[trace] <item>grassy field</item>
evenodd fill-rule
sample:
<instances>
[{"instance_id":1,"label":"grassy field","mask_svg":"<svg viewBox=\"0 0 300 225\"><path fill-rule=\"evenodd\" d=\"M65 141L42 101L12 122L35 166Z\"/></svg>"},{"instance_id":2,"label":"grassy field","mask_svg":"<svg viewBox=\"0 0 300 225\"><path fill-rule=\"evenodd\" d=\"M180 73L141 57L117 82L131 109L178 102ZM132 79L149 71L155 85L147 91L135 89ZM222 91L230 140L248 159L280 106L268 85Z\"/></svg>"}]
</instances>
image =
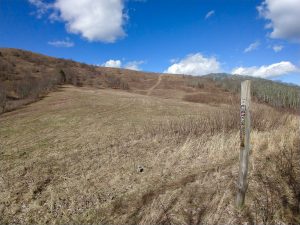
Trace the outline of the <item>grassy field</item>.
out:
<instances>
[{"instance_id":1,"label":"grassy field","mask_svg":"<svg viewBox=\"0 0 300 225\"><path fill-rule=\"evenodd\" d=\"M238 169L239 147L239 108L235 105L208 105L182 101L177 99L163 99L158 96L161 90L150 89L149 96L114 90L104 90L64 86L59 91L51 93L42 100L15 111L0 115L0 223L31 224L67 224L217 224L260 223L268 224L277 223L300 223L299 211L300 191L300 162L299 116L277 111L273 108L257 104L253 105L253 130L251 138L251 156L248 194L244 210L238 212L234 206Z\"/></svg>"}]
</instances>

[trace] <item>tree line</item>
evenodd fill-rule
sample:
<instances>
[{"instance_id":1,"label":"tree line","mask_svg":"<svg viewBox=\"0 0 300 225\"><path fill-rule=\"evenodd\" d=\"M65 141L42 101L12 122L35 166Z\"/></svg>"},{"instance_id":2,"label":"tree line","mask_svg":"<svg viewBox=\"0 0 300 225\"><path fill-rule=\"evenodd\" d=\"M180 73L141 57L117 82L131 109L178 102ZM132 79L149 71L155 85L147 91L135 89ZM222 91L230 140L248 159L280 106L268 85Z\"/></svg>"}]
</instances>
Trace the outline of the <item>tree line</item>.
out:
<instances>
[{"instance_id":1,"label":"tree line","mask_svg":"<svg viewBox=\"0 0 300 225\"><path fill-rule=\"evenodd\" d=\"M240 83L244 80L248 79L252 81L251 90L251 95L260 102L269 104L269 105L280 108L288 108L298 110L300 107L300 87L292 84L287 84L268 80L259 78L255 78L247 76L243 76L235 75L229 76L224 75L222 76L212 76L212 80L216 83L216 85L220 87L224 90L236 93L240 93Z\"/></svg>"}]
</instances>

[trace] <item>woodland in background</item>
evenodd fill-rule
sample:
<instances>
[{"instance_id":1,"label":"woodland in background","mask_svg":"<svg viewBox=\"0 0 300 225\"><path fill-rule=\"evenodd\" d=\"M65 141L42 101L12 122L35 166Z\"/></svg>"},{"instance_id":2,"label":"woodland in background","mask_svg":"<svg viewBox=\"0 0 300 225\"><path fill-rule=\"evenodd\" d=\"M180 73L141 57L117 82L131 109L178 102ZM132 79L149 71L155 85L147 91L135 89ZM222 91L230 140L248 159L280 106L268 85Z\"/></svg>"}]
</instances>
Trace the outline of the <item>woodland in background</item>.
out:
<instances>
[{"instance_id":1,"label":"woodland in background","mask_svg":"<svg viewBox=\"0 0 300 225\"><path fill-rule=\"evenodd\" d=\"M251 89L251 93L254 98L253 100L261 103L265 103L277 108L284 108L288 109L299 110L300 104L300 87L292 84L283 83L278 81L273 81L260 78L256 78L248 76L235 75L225 74L211 74L201 77L192 77L187 81L187 85L193 87L203 89L205 86L205 80L209 79L218 87L225 91L225 92L229 92L235 95L240 95L240 90L241 82L245 80L252 80ZM220 102L224 101L223 98ZM221 98L223 96L217 96Z\"/></svg>"}]
</instances>

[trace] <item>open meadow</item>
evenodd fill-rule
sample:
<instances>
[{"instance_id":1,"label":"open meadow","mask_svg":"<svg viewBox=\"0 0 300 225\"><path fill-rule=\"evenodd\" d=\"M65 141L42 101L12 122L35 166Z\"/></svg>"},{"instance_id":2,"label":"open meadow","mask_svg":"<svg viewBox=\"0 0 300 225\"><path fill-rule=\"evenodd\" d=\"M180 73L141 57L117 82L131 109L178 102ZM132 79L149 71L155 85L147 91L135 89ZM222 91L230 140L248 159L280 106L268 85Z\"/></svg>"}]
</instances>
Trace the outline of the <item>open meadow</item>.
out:
<instances>
[{"instance_id":1,"label":"open meadow","mask_svg":"<svg viewBox=\"0 0 300 225\"><path fill-rule=\"evenodd\" d=\"M269 106L253 103L252 108L252 123L249 183L245 209L239 212L235 207L236 185L238 173L239 149L239 108L237 104L219 104L211 105L184 101L174 98L162 98L158 96L161 91L156 85L145 96L120 90L102 89L66 85L47 95L44 99L0 116L0 224L9 224L164 224L237 224L246 222L270 224L279 223L300 223L299 211L300 169L299 161L300 153L299 116L293 113L279 111Z\"/></svg>"},{"instance_id":2,"label":"open meadow","mask_svg":"<svg viewBox=\"0 0 300 225\"><path fill-rule=\"evenodd\" d=\"M246 1L198 0L0 0L0 225L197 225L300 225L300 0L250 0Z\"/></svg>"}]
</instances>

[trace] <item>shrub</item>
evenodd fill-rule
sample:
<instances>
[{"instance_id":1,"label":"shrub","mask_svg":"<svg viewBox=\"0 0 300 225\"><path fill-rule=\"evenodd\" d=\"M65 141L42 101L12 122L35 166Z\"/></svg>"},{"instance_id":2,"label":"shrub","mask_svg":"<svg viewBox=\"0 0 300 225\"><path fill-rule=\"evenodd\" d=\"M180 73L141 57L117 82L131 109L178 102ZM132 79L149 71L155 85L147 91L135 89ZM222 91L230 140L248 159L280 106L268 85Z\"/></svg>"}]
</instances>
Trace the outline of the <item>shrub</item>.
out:
<instances>
[{"instance_id":1,"label":"shrub","mask_svg":"<svg viewBox=\"0 0 300 225\"><path fill-rule=\"evenodd\" d=\"M7 101L6 96L6 91L4 86L2 85L0 85L0 113L1 113L5 111L6 103L6 99Z\"/></svg>"},{"instance_id":2,"label":"shrub","mask_svg":"<svg viewBox=\"0 0 300 225\"><path fill-rule=\"evenodd\" d=\"M190 79L186 80L186 85L190 87L202 89L204 88L204 84L202 79L200 78L188 78Z\"/></svg>"},{"instance_id":3,"label":"shrub","mask_svg":"<svg viewBox=\"0 0 300 225\"><path fill-rule=\"evenodd\" d=\"M290 117L291 116L287 113L282 112L274 109L274 108L260 104L254 104L250 107L252 108L251 113L251 123L252 128L258 131L267 131L272 129L276 129L280 127L285 125Z\"/></svg>"},{"instance_id":4,"label":"shrub","mask_svg":"<svg viewBox=\"0 0 300 225\"><path fill-rule=\"evenodd\" d=\"M129 84L125 81L121 79L121 81L120 88L124 90L129 90Z\"/></svg>"},{"instance_id":5,"label":"shrub","mask_svg":"<svg viewBox=\"0 0 300 225\"><path fill-rule=\"evenodd\" d=\"M215 108L207 111L202 111L200 116L192 116L179 118L166 121L160 121L156 123L149 123L144 126L144 131L151 136L162 135L176 136L178 138L191 136L212 135L223 132L225 133L238 131L240 127L239 106L240 105L237 104L226 107ZM289 114L280 112L270 107L259 104L253 104L251 112L251 126L253 130L260 131L267 131L281 127L286 125L291 117Z\"/></svg>"},{"instance_id":6,"label":"shrub","mask_svg":"<svg viewBox=\"0 0 300 225\"><path fill-rule=\"evenodd\" d=\"M111 75L107 75L106 77L106 81L109 88L118 89L128 90L129 88L129 87L128 83L119 77L118 77Z\"/></svg>"},{"instance_id":7,"label":"shrub","mask_svg":"<svg viewBox=\"0 0 300 225\"><path fill-rule=\"evenodd\" d=\"M9 74L13 73L14 71L14 67L12 63L5 61L7 60L1 59L0 60L0 79L3 80L7 80L9 76Z\"/></svg>"},{"instance_id":8,"label":"shrub","mask_svg":"<svg viewBox=\"0 0 300 225\"><path fill-rule=\"evenodd\" d=\"M157 123L153 124L150 123L144 126L145 132L149 134L150 136L163 135L175 136L179 138L184 138L190 136L213 135L223 132L228 133L228 132L237 131L239 128L238 109L234 108L225 108L221 109L214 109L209 111L205 111L199 116L195 116L185 117L177 119L165 121L161 121Z\"/></svg>"},{"instance_id":9,"label":"shrub","mask_svg":"<svg viewBox=\"0 0 300 225\"><path fill-rule=\"evenodd\" d=\"M106 77L106 81L108 85L108 87L112 88L116 88L115 89L120 87L121 79L118 77L112 76L108 76L110 77Z\"/></svg>"},{"instance_id":10,"label":"shrub","mask_svg":"<svg viewBox=\"0 0 300 225\"><path fill-rule=\"evenodd\" d=\"M17 95L20 99L23 99L28 97L31 91L31 87L30 82L29 80L22 80L15 83L15 88Z\"/></svg>"},{"instance_id":11,"label":"shrub","mask_svg":"<svg viewBox=\"0 0 300 225\"><path fill-rule=\"evenodd\" d=\"M201 93L191 94L184 96L184 100L186 101L193 102L208 104L218 105L219 104L230 104L230 105L234 104L238 104L239 101L238 96L232 93L212 93L209 92L205 93Z\"/></svg>"},{"instance_id":12,"label":"shrub","mask_svg":"<svg viewBox=\"0 0 300 225\"><path fill-rule=\"evenodd\" d=\"M77 76L72 76L71 79L71 84L75 86L79 86L78 83L78 81Z\"/></svg>"}]
</instances>

